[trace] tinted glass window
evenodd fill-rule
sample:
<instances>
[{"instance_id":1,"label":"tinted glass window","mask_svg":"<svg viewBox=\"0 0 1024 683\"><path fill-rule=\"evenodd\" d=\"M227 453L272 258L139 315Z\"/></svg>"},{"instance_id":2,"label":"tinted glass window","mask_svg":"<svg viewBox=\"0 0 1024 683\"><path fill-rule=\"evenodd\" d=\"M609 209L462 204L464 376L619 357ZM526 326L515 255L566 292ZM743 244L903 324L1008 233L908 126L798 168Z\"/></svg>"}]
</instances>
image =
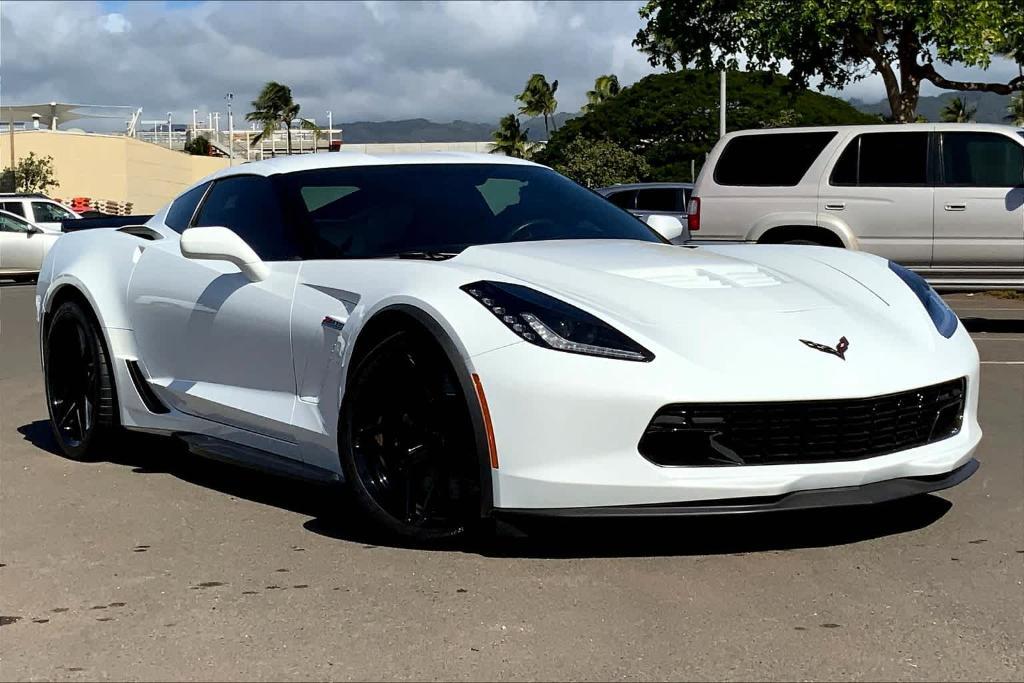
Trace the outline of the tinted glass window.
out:
<instances>
[{"instance_id":1,"label":"tinted glass window","mask_svg":"<svg viewBox=\"0 0 1024 683\"><path fill-rule=\"evenodd\" d=\"M838 160L830 178L830 184L837 185L880 186L923 186L928 184L928 132L902 133L869 133L860 135L851 141Z\"/></svg>"},{"instance_id":2,"label":"tinted glass window","mask_svg":"<svg viewBox=\"0 0 1024 683\"><path fill-rule=\"evenodd\" d=\"M1011 187L1024 185L1024 147L1005 136L989 133L953 132L942 134L943 174L944 185L987 187Z\"/></svg>"},{"instance_id":3,"label":"tinted glass window","mask_svg":"<svg viewBox=\"0 0 1024 683\"><path fill-rule=\"evenodd\" d=\"M31 203L36 222L58 222L70 219L76 218L70 211L56 204L48 202L37 202L35 201Z\"/></svg>"},{"instance_id":4,"label":"tinted glass window","mask_svg":"<svg viewBox=\"0 0 1024 683\"><path fill-rule=\"evenodd\" d=\"M0 203L0 209L22 216L25 216L23 202L19 201L14 201L12 202L6 202Z\"/></svg>"},{"instance_id":5,"label":"tinted glass window","mask_svg":"<svg viewBox=\"0 0 1024 683\"><path fill-rule=\"evenodd\" d=\"M607 196L608 201L621 208L626 209L635 209L636 190L626 190L613 193Z\"/></svg>"},{"instance_id":6,"label":"tinted glass window","mask_svg":"<svg viewBox=\"0 0 1024 683\"><path fill-rule=\"evenodd\" d=\"M320 169L281 175L274 178L287 213L287 223L303 233L308 258L373 258L413 251L458 252L472 245L520 241L567 239L629 239L657 242L662 241L651 229L600 196L545 168L503 164L422 164Z\"/></svg>"},{"instance_id":7,"label":"tinted glass window","mask_svg":"<svg viewBox=\"0 0 1024 683\"><path fill-rule=\"evenodd\" d=\"M678 212L683 210L683 194L681 190L672 188L653 188L638 190L637 201L637 210L663 212Z\"/></svg>"},{"instance_id":8,"label":"tinted glass window","mask_svg":"<svg viewBox=\"0 0 1024 683\"><path fill-rule=\"evenodd\" d=\"M195 222L195 226L221 226L228 227L241 237L263 260L278 261L298 258L301 254L293 234L286 232L272 182L268 178L260 176L236 176L217 181L208 193Z\"/></svg>"},{"instance_id":9,"label":"tinted glass window","mask_svg":"<svg viewBox=\"0 0 1024 683\"><path fill-rule=\"evenodd\" d=\"M0 214L0 232L8 232L27 233L31 231L31 226L25 221L13 216L5 215Z\"/></svg>"},{"instance_id":10,"label":"tinted glass window","mask_svg":"<svg viewBox=\"0 0 1024 683\"><path fill-rule=\"evenodd\" d=\"M187 228L195 212L196 207L208 188L210 183L205 183L185 193L174 200L165 217L164 222L166 226L180 233Z\"/></svg>"},{"instance_id":11,"label":"tinted glass window","mask_svg":"<svg viewBox=\"0 0 1024 683\"><path fill-rule=\"evenodd\" d=\"M730 140L719 158L714 173L715 182L721 185L744 186L793 186L799 183L809 168L836 133L824 132L761 134L740 136Z\"/></svg>"}]
</instances>

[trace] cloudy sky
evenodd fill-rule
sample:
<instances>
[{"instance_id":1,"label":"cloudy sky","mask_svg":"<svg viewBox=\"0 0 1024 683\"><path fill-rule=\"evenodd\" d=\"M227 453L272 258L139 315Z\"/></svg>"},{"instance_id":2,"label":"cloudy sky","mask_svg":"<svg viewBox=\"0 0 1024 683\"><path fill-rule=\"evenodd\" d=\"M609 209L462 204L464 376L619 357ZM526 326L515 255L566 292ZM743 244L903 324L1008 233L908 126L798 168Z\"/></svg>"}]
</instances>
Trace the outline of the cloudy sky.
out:
<instances>
[{"instance_id":1,"label":"cloudy sky","mask_svg":"<svg viewBox=\"0 0 1024 683\"><path fill-rule=\"evenodd\" d=\"M323 122L327 108L333 110L335 121L380 120L421 117L437 121L457 119L490 122L515 109L514 95L535 70L559 80L560 110L577 111L597 74L615 73L625 85L653 71L631 42L640 25L639 2L330 2L23 2L0 0L0 96L4 103L61 102L142 106L145 118L158 118L173 110L179 122L191 117L191 109L224 111L224 93L234 92L237 111L244 111L263 83L273 79L290 85L305 114ZM884 96L878 79L869 79L840 94L875 101ZM989 76L1005 80L1017 72L1012 63L995 63ZM953 76L973 73L963 69L951 69Z\"/></svg>"}]
</instances>

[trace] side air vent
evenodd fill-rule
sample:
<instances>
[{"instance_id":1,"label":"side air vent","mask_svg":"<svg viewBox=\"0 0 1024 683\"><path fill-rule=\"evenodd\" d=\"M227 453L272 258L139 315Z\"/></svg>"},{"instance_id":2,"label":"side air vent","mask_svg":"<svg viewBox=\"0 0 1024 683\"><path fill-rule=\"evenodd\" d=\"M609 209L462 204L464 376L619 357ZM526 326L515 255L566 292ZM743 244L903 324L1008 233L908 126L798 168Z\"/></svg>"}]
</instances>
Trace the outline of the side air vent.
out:
<instances>
[{"instance_id":1,"label":"side air vent","mask_svg":"<svg viewBox=\"0 0 1024 683\"><path fill-rule=\"evenodd\" d=\"M118 231L127 234L149 241L154 241L163 239L163 237L160 233L145 226L138 225L136 226L125 226L117 229Z\"/></svg>"},{"instance_id":2,"label":"side air vent","mask_svg":"<svg viewBox=\"0 0 1024 683\"><path fill-rule=\"evenodd\" d=\"M135 360L127 360L126 363L131 378L139 395L146 407L151 413L158 414L165 414L170 411L159 399L153 392L143 375L141 370Z\"/></svg>"}]
</instances>

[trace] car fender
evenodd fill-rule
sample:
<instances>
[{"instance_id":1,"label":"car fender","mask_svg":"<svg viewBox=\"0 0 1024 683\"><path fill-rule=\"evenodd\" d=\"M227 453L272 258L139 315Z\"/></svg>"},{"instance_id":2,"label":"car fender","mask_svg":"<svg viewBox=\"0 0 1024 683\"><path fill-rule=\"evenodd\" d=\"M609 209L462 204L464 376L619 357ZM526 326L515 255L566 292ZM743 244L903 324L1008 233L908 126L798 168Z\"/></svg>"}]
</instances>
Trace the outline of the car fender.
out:
<instances>
[{"instance_id":1,"label":"car fender","mask_svg":"<svg viewBox=\"0 0 1024 683\"><path fill-rule=\"evenodd\" d=\"M750 242L759 242L768 231L781 227L797 227L802 226L824 228L836 235L847 249L857 249L857 242L856 237L846 224L837 218L830 216L821 217L815 212L798 211L800 212L779 212L764 215L755 222L748 232L745 239Z\"/></svg>"}]
</instances>

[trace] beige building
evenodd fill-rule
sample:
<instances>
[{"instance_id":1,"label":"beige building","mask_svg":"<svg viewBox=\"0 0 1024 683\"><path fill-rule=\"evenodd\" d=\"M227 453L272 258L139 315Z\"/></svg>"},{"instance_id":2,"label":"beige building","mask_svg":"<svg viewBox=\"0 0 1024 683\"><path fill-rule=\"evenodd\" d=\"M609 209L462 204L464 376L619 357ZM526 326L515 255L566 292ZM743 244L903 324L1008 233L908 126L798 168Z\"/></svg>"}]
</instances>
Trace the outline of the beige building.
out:
<instances>
[{"instance_id":1,"label":"beige building","mask_svg":"<svg viewBox=\"0 0 1024 683\"><path fill-rule=\"evenodd\" d=\"M195 181L228 165L228 160L223 158L195 156L124 136L48 130L29 130L14 132L14 154L18 160L33 152L38 156L52 156L55 174L60 187L50 189L49 194L67 201L75 197L85 197L114 202L132 202L132 213L143 214L155 212ZM0 155L6 168L9 164L10 133L0 134Z\"/></svg>"}]
</instances>

